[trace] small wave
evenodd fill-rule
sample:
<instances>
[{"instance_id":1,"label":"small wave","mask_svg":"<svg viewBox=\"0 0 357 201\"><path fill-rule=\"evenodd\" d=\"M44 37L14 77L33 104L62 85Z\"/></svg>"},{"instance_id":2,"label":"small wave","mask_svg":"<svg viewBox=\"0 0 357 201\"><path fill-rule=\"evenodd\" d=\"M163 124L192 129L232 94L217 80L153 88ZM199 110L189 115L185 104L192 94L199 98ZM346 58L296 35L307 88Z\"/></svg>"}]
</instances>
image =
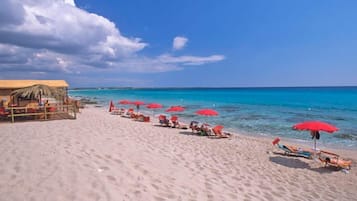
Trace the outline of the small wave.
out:
<instances>
[{"instance_id":1,"label":"small wave","mask_svg":"<svg viewBox=\"0 0 357 201\"><path fill-rule=\"evenodd\" d=\"M340 134L337 134L333 136L336 138L348 140L350 140L357 141L357 135L355 134L351 134L344 133Z\"/></svg>"},{"instance_id":2,"label":"small wave","mask_svg":"<svg viewBox=\"0 0 357 201\"><path fill-rule=\"evenodd\" d=\"M239 111L240 107L238 106L228 105L230 106L220 106L216 109L218 109L223 112L232 113L230 112L235 112Z\"/></svg>"}]
</instances>

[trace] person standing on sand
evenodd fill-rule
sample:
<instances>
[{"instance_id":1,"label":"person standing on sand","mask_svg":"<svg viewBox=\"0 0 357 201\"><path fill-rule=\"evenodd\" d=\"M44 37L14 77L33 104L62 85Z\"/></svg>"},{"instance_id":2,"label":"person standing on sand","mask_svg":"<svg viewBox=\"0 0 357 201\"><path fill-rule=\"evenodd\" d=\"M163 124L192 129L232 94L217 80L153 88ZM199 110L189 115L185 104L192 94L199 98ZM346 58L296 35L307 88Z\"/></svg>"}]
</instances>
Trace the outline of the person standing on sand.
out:
<instances>
[{"instance_id":1,"label":"person standing on sand","mask_svg":"<svg viewBox=\"0 0 357 201\"><path fill-rule=\"evenodd\" d=\"M321 138L320 137L319 131L311 131L311 133L312 139L316 138L317 139Z\"/></svg>"}]
</instances>

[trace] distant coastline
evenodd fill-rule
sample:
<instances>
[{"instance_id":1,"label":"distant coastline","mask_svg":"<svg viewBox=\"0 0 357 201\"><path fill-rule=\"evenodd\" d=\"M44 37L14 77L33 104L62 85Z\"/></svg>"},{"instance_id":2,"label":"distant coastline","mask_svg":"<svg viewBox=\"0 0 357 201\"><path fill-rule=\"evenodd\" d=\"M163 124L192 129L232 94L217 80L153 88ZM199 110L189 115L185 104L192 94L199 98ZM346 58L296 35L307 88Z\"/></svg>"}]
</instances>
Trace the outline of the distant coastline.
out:
<instances>
[{"instance_id":1,"label":"distant coastline","mask_svg":"<svg viewBox=\"0 0 357 201\"><path fill-rule=\"evenodd\" d=\"M331 88L335 89L342 88L357 88L357 86L262 86L260 87L77 87L69 88L69 90L93 90L98 89L96 90L111 89L132 90L137 90L135 89L142 90L147 90L154 89L152 90L164 89L162 90L173 89L183 90L187 89L190 90L194 89L198 89L202 90L206 89L210 90L215 89L302 89L317 88L315 89Z\"/></svg>"}]
</instances>

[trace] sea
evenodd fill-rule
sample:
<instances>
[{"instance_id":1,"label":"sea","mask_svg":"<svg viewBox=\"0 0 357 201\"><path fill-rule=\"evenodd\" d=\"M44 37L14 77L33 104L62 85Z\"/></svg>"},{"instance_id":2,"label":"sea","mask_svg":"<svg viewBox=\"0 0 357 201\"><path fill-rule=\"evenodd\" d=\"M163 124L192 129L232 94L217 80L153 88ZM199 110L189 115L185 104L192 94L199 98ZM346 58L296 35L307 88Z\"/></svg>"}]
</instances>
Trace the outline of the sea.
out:
<instances>
[{"instance_id":1,"label":"sea","mask_svg":"<svg viewBox=\"0 0 357 201\"><path fill-rule=\"evenodd\" d=\"M73 89L69 90L69 95L74 98L79 99L85 99L93 102L99 107L109 107L110 100L118 107L128 108L134 106L118 104L120 100L142 101L146 103L158 103L163 105L162 109L149 110L144 105L140 106L140 112L154 115L162 114L179 116L180 120L188 124L193 120L214 125L220 124L224 126L224 130L234 133L238 133L246 135L267 137L273 139L277 137L286 138L290 140L295 140L304 143L308 146L313 146L309 131L301 131L293 130L291 126L304 121L310 121L315 120L330 123L340 129L332 134L321 132L321 136L317 143L322 146L357 150L357 87L274 87L270 88L107 88ZM213 109L220 114L217 116L200 116L195 113L197 110L206 108ZM183 106L185 111L177 113L168 113L164 111L170 107L175 105Z\"/></svg>"}]
</instances>

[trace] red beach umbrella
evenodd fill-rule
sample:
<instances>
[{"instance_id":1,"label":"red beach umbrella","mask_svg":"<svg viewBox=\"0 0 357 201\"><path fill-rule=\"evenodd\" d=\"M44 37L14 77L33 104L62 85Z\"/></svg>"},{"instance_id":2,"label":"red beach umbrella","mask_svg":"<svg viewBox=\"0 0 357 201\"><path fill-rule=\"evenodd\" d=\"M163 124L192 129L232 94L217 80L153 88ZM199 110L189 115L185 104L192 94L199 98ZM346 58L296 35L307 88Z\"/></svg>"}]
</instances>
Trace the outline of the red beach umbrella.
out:
<instances>
[{"instance_id":1,"label":"red beach umbrella","mask_svg":"<svg viewBox=\"0 0 357 201\"><path fill-rule=\"evenodd\" d=\"M172 112L173 113L178 112L182 112L186 109L184 107L180 106L172 106L166 110L164 111L168 112ZM171 120L174 124L173 128L174 126L175 128L178 123L178 118L177 116L173 116L172 115Z\"/></svg>"},{"instance_id":2,"label":"red beach umbrella","mask_svg":"<svg viewBox=\"0 0 357 201\"><path fill-rule=\"evenodd\" d=\"M158 109L164 107L160 104L156 103L151 103L146 106L148 109Z\"/></svg>"},{"instance_id":3,"label":"red beach umbrella","mask_svg":"<svg viewBox=\"0 0 357 201\"><path fill-rule=\"evenodd\" d=\"M319 139L319 131L326 131L324 132L332 133L338 130L338 128L330 124L324 122L318 121L308 121L300 123L294 125L292 128L296 130L307 130L311 131L311 134L314 140L314 149L316 152L316 139Z\"/></svg>"},{"instance_id":4,"label":"red beach umbrella","mask_svg":"<svg viewBox=\"0 0 357 201\"><path fill-rule=\"evenodd\" d=\"M111 99L109 107L109 112L113 112L112 111L115 107L113 101Z\"/></svg>"},{"instance_id":5,"label":"red beach umbrella","mask_svg":"<svg viewBox=\"0 0 357 201\"><path fill-rule=\"evenodd\" d=\"M120 99L119 104L125 104L123 105L130 104L131 104L131 101L127 100L121 100Z\"/></svg>"},{"instance_id":6,"label":"red beach umbrella","mask_svg":"<svg viewBox=\"0 0 357 201\"><path fill-rule=\"evenodd\" d=\"M140 106L140 105L144 105L145 103L142 101L134 101L130 103L136 105L137 111L138 113Z\"/></svg>"},{"instance_id":7,"label":"red beach umbrella","mask_svg":"<svg viewBox=\"0 0 357 201\"><path fill-rule=\"evenodd\" d=\"M218 114L218 112L212 109L203 109L196 111L196 114L204 116L217 116ZM208 124L207 126L209 126ZM207 132L206 130L205 132Z\"/></svg>"},{"instance_id":8,"label":"red beach umbrella","mask_svg":"<svg viewBox=\"0 0 357 201\"><path fill-rule=\"evenodd\" d=\"M149 109L150 109L154 110L152 112L153 114L152 115L153 120L154 118L154 111L155 109L159 109L163 107L161 104L155 103L150 103L152 104L148 104L146 107Z\"/></svg>"},{"instance_id":9,"label":"red beach umbrella","mask_svg":"<svg viewBox=\"0 0 357 201\"><path fill-rule=\"evenodd\" d=\"M332 133L338 130L338 128L330 124L324 122L316 121L307 121L305 122L299 123L293 126L293 129L298 130L302 130L319 131L323 131L327 132Z\"/></svg>"},{"instance_id":10,"label":"red beach umbrella","mask_svg":"<svg viewBox=\"0 0 357 201\"><path fill-rule=\"evenodd\" d=\"M131 103L131 104L138 105L142 105L146 104L142 101L134 101L132 102Z\"/></svg>"},{"instance_id":11,"label":"red beach umbrella","mask_svg":"<svg viewBox=\"0 0 357 201\"><path fill-rule=\"evenodd\" d=\"M172 106L168 109L164 111L169 112L181 112L185 110L185 108L180 106Z\"/></svg>"},{"instance_id":12,"label":"red beach umbrella","mask_svg":"<svg viewBox=\"0 0 357 201\"><path fill-rule=\"evenodd\" d=\"M218 114L218 112L212 109L203 109L196 111L196 114L206 116L217 116Z\"/></svg>"}]
</instances>

